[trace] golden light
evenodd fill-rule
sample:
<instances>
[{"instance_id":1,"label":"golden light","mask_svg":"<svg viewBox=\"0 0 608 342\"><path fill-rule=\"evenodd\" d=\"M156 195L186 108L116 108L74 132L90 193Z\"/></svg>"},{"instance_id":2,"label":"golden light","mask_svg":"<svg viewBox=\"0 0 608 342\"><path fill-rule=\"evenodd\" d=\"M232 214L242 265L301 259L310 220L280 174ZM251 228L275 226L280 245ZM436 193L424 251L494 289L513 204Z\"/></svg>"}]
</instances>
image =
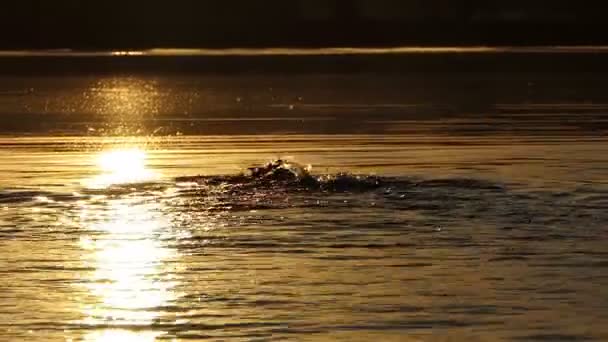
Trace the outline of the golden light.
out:
<instances>
[{"instance_id":1,"label":"golden light","mask_svg":"<svg viewBox=\"0 0 608 342\"><path fill-rule=\"evenodd\" d=\"M158 237L163 234L169 224L158 211L158 203L137 203L126 201L116 201L101 211L95 206L82 208L84 212L82 216L85 221L92 220L86 225L93 231L99 233L81 239L80 245L86 253L82 256L94 270L88 277L89 281L83 284L96 300L83 305L82 310L85 317L81 322L89 326L112 326L110 328L88 334L84 341L100 342L143 341L153 341L164 332L144 329L160 317L162 309L177 296L173 289L177 286L176 280L169 276L168 262L177 257L176 251L164 245ZM126 327L141 326L135 331L131 331Z\"/></svg>"},{"instance_id":2,"label":"golden light","mask_svg":"<svg viewBox=\"0 0 608 342\"><path fill-rule=\"evenodd\" d=\"M129 173L140 172L145 169L145 161L146 155L144 151L134 148L134 149L111 151L102 153L99 157L98 164L103 171L118 173Z\"/></svg>"},{"instance_id":3,"label":"golden light","mask_svg":"<svg viewBox=\"0 0 608 342\"><path fill-rule=\"evenodd\" d=\"M163 102L163 98L156 81L144 78L122 77L113 77L100 80L91 86L85 96L87 107L95 113L103 115L107 117L109 122L114 124L125 125L129 128L133 129L129 124L136 123L140 123L142 118L152 116L159 113L159 108Z\"/></svg>"},{"instance_id":4,"label":"golden light","mask_svg":"<svg viewBox=\"0 0 608 342\"><path fill-rule=\"evenodd\" d=\"M98 156L96 164L101 174L93 179L86 182L86 185L91 188L104 188L112 185L136 183L144 182L153 180L155 176L154 172L146 168L146 152L138 148L132 148L130 149L123 149L107 151L103 152Z\"/></svg>"},{"instance_id":5,"label":"golden light","mask_svg":"<svg viewBox=\"0 0 608 342\"><path fill-rule=\"evenodd\" d=\"M106 331L97 332L90 334L85 337L84 341L89 342L154 342L161 333L154 333L150 332L148 333L134 332L123 330L104 330Z\"/></svg>"}]
</instances>

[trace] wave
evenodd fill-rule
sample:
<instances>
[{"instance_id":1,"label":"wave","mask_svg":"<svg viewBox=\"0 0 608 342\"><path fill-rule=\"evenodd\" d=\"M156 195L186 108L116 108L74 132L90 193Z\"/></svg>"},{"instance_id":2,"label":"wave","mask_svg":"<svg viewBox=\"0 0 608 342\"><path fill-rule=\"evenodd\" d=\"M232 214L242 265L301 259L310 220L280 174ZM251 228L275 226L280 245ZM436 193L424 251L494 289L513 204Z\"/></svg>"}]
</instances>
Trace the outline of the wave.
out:
<instances>
[{"instance_id":1,"label":"wave","mask_svg":"<svg viewBox=\"0 0 608 342\"><path fill-rule=\"evenodd\" d=\"M216 194L222 192L234 195L256 192L261 195L269 192L282 193L327 193L362 193L376 191L389 193L417 189L458 188L486 190L503 190L505 186L482 180L461 178L437 179L417 179L405 177L389 177L343 173L315 175L311 172L311 166L303 166L295 162L278 159L265 164L248 168L244 173L229 175L210 175L182 176L169 180L114 184L101 189L85 188L73 193L61 193L32 189L8 189L0 191L0 203L15 203L38 202L42 203L59 202L87 199L94 196L153 195L161 195L169 189L176 190L176 194L187 194L195 190L198 195L203 193Z\"/></svg>"},{"instance_id":2,"label":"wave","mask_svg":"<svg viewBox=\"0 0 608 342\"><path fill-rule=\"evenodd\" d=\"M278 159L264 165L249 168L247 173L237 175L219 176L201 176L179 177L175 179L178 184L193 183L197 185L209 186L225 184L242 189L256 189L275 188L279 187L296 191L330 191L334 192L355 191L370 191L389 184L393 180L370 175L353 175L345 173L323 175L315 176L310 173L310 167L304 167L296 163Z\"/></svg>"},{"instance_id":3,"label":"wave","mask_svg":"<svg viewBox=\"0 0 608 342\"><path fill-rule=\"evenodd\" d=\"M0 204L12 204L33 202L46 203L51 203L71 201L82 199L85 196L75 193L63 193L39 190L19 189L9 189L5 190L0 190Z\"/></svg>"},{"instance_id":4,"label":"wave","mask_svg":"<svg viewBox=\"0 0 608 342\"><path fill-rule=\"evenodd\" d=\"M597 226L608 220L608 192L604 189L578 189L571 191L538 191L524 185L511 184L507 185L488 180L468 178L417 178L405 176L395 177L341 173L320 175L311 173L310 167L283 160L275 160L263 165L251 167L241 174L185 176L160 181L113 185L102 189L82 189L77 193L68 194L26 189L0 191L0 204L6 207L36 207L55 208L63 210L83 201L103 206L115 199L137 200L131 204L151 202L162 203L165 211L199 215L203 213L230 213L235 214L261 210L305 209L343 211L371 211L392 217L404 217L408 220L423 220L421 224L433 226L456 220L477 220L499 224L506 229L524 226L538 226L569 227L576 225ZM363 227L369 223L362 222Z\"/></svg>"}]
</instances>

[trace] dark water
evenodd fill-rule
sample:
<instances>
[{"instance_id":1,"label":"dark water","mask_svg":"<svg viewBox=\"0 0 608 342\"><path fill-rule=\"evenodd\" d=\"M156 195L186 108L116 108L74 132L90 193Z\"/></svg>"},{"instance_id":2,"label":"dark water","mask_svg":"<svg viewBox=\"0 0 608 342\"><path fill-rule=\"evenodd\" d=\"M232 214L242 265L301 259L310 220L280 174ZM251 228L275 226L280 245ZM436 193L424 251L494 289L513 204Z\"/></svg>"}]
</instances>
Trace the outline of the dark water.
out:
<instances>
[{"instance_id":1,"label":"dark water","mask_svg":"<svg viewBox=\"0 0 608 342\"><path fill-rule=\"evenodd\" d=\"M579 73L405 73L395 76L368 74L259 76L147 75L6 76L0 79L0 265L0 340L12 341L301 340L593 340L608 339L608 255L606 249L608 205L605 74ZM297 177L273 175L261 179L247 176L245 168L280 158L289 161Z\"/></svg>"}]
</instances>

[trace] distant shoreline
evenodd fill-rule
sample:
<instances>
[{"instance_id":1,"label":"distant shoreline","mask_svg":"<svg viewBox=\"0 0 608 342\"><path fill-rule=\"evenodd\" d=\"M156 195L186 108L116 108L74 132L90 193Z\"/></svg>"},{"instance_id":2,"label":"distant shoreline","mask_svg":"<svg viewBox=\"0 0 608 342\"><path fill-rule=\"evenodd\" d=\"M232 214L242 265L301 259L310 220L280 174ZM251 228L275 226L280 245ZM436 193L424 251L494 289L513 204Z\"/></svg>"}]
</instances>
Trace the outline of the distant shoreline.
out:
<instances>
[{"instance_id":1,"label":"distant shoreline","mask_svg":"<svg viewBox=\"0 0 608 342\"><path fill-rule=\"evenodd\" d=\"M379 48L285 49L249 49L207 50L159 49L140 51L82 51L60 50L18 51L0 51L0 76L45 76L88 75L153 75L176 74L184 75L211 74L227 75L232 74L342 74L361 73L384 74L496 72L608 72L607 56L608 46L557 46L553 47L433 47Z\"/></svg>"},{"instance_id":2,"label":"distant shoreline","mask_svg":"<svg viewBox=\"0 0 608 342\"><path fill-rule=\"evenodd\" d=\"M560 45L556 46L405 46L383 47L336 47L314 48L286 48L282 47L264 48L162 48L123 50L85 50L63 49L37 50L0 50L0 58L33 57L192 57L233 56L332 56L355 55L446 54L544 54L548 53L587 54L608 53L608 45Z\"/></svg>"}]
</instances>

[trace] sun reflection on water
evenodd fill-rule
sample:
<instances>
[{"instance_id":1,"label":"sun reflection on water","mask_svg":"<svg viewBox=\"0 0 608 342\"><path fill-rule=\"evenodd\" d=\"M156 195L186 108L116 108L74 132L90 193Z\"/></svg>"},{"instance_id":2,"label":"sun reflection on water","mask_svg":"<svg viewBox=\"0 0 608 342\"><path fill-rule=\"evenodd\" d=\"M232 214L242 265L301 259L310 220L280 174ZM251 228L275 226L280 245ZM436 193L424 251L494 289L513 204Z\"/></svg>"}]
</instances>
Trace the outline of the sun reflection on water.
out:
<instances>
[{"instance_id":1,"label":"sun reflection on water","mask_svg":"<svg viewBox=\"0 0 608 342\"><path fill-rule=\"evenodd\" d=\"M84 341L89 342L151 342L156 341L156 338L162 334L150 332L146 333L138 332L133 332L126 330L116 330L106 330L99 332L93 333L85 337Z\"/></svg>"},{"instance_id":2,"label":"sun reflection on water","mask_svg":"<svg viewBox=\"0 0 608 342\"><path fill-rule=\"evenodd\" d=\"M85 182L88 187L97 189L106 188L112 185L136 183L151 181L156 177L155 173L150 170L146 167L146 163L147 155L145 151L138 148L130 148L126 149L120 149L105 151L98 155L96 162L97 167L101 174Z\"/></svg>"},{"instance_id":3,"label":"sun reflection on water","mask_svg":"<svg viewBox=\"0 0 608 342\"><path fill-rule=\"evenodd\" d=\"M139 121L143 118L147 118L158 114L159 108L163 102L162 95L159 89L156 81L141 78L123 77L113 77L111 78L105 78L92 85L85 94L86 103L89 108L95 113L104 115L113 122L135 122Z\"/></svg>"},{"instance_id":4,"label":"sun reflection on water","mask_svg":"<svg viewBox=\"0 0 608 342\"><path fill-rule=\"evenodd\" d=\"M83 258L93 270L83 283L92 299L82 305L82 312L85 317L81 323L91 328L100 327L104 328L87 335L85 341L105 342L136 341L153 341L164 332L144 328L162 320L163 308L170 304L177 296L174 290L178 282L172 275L171 263L177 256L176 251L164 245L161 239L170 226L162 217L159 203L121 199L103 204L89 204L82 207L81 219L86 222L91 233L81 239L80 244L84 251ZM135 325L136 331L131 330Z\"/></svg>"}]
</instances>

